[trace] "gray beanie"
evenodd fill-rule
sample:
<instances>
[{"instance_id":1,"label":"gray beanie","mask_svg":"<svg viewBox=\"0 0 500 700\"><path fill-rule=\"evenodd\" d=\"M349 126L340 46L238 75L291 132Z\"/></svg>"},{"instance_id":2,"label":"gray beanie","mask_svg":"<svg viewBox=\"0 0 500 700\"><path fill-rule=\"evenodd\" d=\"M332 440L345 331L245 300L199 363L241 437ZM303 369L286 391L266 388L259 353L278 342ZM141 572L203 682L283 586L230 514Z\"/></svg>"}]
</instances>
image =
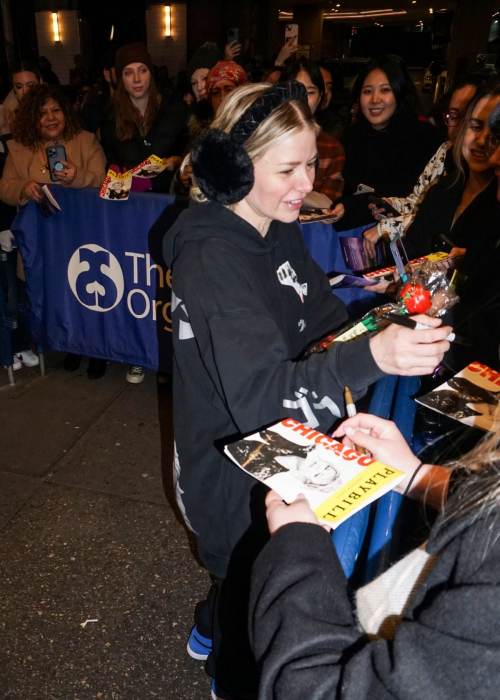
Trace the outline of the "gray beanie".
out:
<instances>
[{"instance_id":1,"label":"gray beanie","mask_svg":"<svg viewBox=\"0 0 500 700\"><path fill-rule=\"evenodd\" d=\"M187 77L190 79L194 72L199 69L206 69L210 70L212 68L220 61L224 59L224 56L215 43L207 42L198 49L189 62L187 69Z\"/></svg>"}]
</instances>

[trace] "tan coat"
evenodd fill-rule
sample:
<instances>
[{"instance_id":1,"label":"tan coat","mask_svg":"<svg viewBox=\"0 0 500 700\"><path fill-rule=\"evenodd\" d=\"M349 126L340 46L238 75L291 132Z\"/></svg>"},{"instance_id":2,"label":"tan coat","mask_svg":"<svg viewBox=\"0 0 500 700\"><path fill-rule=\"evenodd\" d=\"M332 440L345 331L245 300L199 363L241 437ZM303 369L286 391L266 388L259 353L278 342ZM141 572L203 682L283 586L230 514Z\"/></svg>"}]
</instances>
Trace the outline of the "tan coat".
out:
<instances>
[{"instance_id":1,"label":"tan coat","mask_svg":"<svg viewBox=\"0 0 500 700\"><path fill-rule=\"evenodd\" d=\"M0 199L7 204L13 206L25 204L30 200L21 193L26 182L33 181L43 184L58 185L79 189L87 187L100 187L105 177L105 156L101 146L94 134L83 131L67 143L62 139L58 139L57 143L65 146L67 158L77 166L77 173L75 181L69 186L62 182L52 182L47 166L46 147L54 145L54 141L46 143L35 152L14 140L7 141L9 151L0 183Z\"/></svg>"}]
</instances>

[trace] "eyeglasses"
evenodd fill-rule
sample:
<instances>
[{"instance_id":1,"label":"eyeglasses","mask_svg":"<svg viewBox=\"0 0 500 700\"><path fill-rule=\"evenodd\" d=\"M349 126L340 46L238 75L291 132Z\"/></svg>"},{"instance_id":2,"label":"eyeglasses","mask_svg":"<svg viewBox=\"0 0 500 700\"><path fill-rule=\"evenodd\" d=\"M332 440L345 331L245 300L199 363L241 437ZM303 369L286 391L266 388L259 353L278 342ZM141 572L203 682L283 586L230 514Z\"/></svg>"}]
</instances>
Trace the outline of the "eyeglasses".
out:
<instances>
[{"instance_id":1,"label":"eyeglasses","mask_svg":"<svg viewBox=\"0 0 500 700\"><path fill-rule=\"evenodd\" d=\"M450 111L442 113L442 116L444 124L449 127L454 127L458 125L461 120L463 115L459 114L458 110L450 110Z\"/></svg>"},{"instance_id":2,"label":"eyeglasses","mask_svg":"<svg viewBox=\"0 0 500 700\"><path fill-rule=\"evenodd\" d=\"M490 133L485 136L485 149L488 157L491 157L497 150L500 146L500 139Z\"/></svg>"}]
</instances>

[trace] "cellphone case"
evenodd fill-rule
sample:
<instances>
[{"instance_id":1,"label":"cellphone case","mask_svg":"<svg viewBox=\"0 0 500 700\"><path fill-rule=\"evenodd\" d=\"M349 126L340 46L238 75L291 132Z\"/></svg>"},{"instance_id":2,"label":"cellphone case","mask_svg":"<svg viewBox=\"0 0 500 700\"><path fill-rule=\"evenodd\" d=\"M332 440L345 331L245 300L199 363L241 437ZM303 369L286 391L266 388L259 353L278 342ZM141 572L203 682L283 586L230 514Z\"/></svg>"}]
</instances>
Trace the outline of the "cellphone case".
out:
<instances>
[{"instance_id":1,"label":"cellphone case","mask_svg":"<svg viewBox=\"0 0 500 700\"><path fill-rule=\"evenodd\" d=\"M48 164L51 180L54 182L59 182L58 178L54 175L54 169L56 172L60 172L64 169L60 160L66 160L66 153L64 145L55 145L53 146L48 146L46 149Z\"/></svg>"}]
</instances>

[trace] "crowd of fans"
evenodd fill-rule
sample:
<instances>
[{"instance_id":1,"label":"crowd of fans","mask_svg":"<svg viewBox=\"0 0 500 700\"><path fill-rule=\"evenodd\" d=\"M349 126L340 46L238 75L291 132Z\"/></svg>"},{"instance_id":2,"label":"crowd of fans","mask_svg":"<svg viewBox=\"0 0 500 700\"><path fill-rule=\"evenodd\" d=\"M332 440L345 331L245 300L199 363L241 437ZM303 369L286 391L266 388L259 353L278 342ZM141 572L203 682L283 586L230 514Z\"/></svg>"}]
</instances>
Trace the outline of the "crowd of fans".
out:
<instances>
[{"instance_id":1,"label":"crowd of fans","mask_svg":"<svg viewBox=\"0 0 500 700\"><path fill-rule=\"evenodd\" d=\"M363 413L335 426L337 438L365 448L377 459L406 473L399 490L415 500L424 500L440 512L425 548L434 565L425 580L416 571L398 625L391 637L369 636L362 624L362 604L357 613L331 541L302 497L290 506L229 464L219 445L289 416L304 420L293 397L324 395L341 415L345 384L358 400L383 375L423 376L428 383L439 365L452 375L474 359L499 372L500 323L497 275L500 268L500 77L476 70L462 77L449 92L440 127L448 133L444 144L435 120L422 114L416 89L404 61L390 54L365 63L348 95L335 64L295 58L293 41L285 45L272 65L246 64L234 42L221 51L214 43L201 46L174 82L165 66L156 69L144 44L134 43L106 53L98 80L91 84L81 56L76 56L69 86L61 87L47 60L21 63L12 70L12 90L2 106L0 148L0 246L6 256L7 315L13 321L14 369L38 364L20 308L27 301L22 264L9 231L18 207L40 200L43 183L77 189L101 186L108 168L122 174L154 153L168 166L159 177L134 179L132 189L181 195L194 200L165 235L164 257L173 271L174 417L176 444L175 467L179 504L188 526L194 531L202 561L216 580L206 601L198 605L188 648L191 657L206 660L215 700L317 698L494 698L499 678L496 609L500 576L498 514L499 431L470 455L454 454L459 469L420 463L393 424ZM441 250L461 257L459 302L442 321L423 316L429 330L415 331L392 324L378 334L301 359L306 346L348 321L348 310L331 291L327 278L309 255L296 222L303 200L312 190L329 198L339 232L365 226L363 237L368 260L385 255L387 239L401 236L410 259ZM45 150L60 143L67 151L53 184ZM387 218L383 206L370 204L360 184L386 200L400 215ZM98 380L106 370L106 360L90 358L87 377ZM392 291L388 281L371 288L374 307ZM333 428L331 411L316 414L314 426L325 432ZM449 346L451 328L470 340L469 346ZM133 365L127 372L128 382L141 383L145 369ZM64 369L75 372L83 358L68 354Z\"/></svg>"}]
</instances>

